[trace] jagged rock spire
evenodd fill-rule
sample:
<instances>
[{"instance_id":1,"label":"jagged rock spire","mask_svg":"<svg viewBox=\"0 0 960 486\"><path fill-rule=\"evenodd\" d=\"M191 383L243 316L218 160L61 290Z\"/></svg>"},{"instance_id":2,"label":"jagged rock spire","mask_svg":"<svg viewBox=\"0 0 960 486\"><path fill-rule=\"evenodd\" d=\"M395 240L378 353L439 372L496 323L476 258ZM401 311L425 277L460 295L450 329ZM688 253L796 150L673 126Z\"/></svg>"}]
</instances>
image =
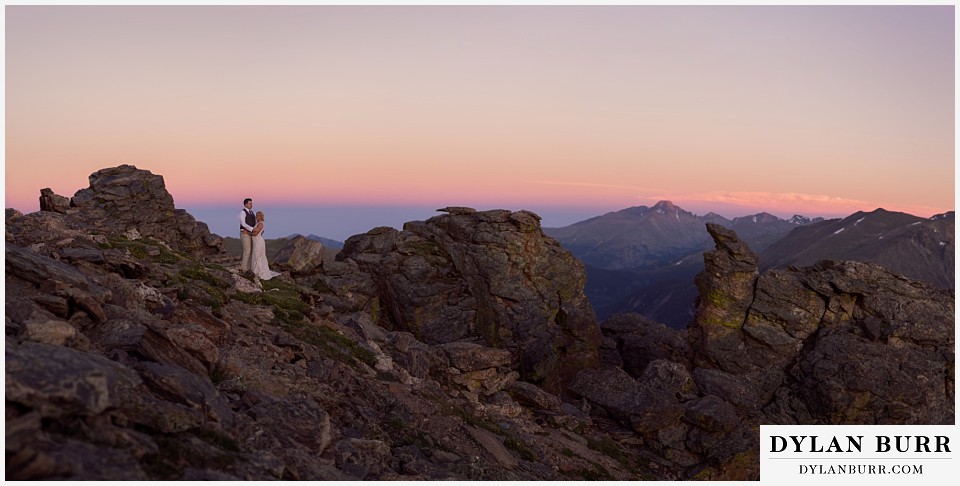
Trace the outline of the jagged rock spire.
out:
<instances>
[{"instance_id":1,"label":"jagged rock spire","mask_svg":"<svg viewBox=\"0 0 960 486\"><path fill-rule=\"evenodd\" d=\"M694 279L700 293L697 302L697 315L690 327L690 340L701 350L697 359L729 371L743 371L749 367L749 359L745 356L742 335L742 329L750 305L753 300L755 284L759 273L757 256L733 231L717 224L707 223L707 230L714 240L716 247L715 251L704 253L705 270Z\"/></svg>"}]
</instances>

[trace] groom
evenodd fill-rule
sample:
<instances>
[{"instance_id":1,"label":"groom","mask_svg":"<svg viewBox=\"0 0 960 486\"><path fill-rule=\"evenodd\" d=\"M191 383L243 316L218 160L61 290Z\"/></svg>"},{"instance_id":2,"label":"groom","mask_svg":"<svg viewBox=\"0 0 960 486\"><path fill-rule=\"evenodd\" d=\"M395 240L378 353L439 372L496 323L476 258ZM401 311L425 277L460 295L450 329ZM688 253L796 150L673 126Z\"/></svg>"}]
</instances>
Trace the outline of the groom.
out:
<instances>
[{"instance_id":1,"label":"groom","mask_svg":"<svg viewBox=\"0 0 960 486\"><path fill-rule=\"evenodd\" d=\"M257 224L255 214L252 210L253 206L252 199L248 198L243 200L244 209L239 213L240 232L240 236L242 247L242 258L240 268L240 272L246 272L250 270L252 238L251 234L256 229L254 228Z\"/></svg>"}]
</instances>

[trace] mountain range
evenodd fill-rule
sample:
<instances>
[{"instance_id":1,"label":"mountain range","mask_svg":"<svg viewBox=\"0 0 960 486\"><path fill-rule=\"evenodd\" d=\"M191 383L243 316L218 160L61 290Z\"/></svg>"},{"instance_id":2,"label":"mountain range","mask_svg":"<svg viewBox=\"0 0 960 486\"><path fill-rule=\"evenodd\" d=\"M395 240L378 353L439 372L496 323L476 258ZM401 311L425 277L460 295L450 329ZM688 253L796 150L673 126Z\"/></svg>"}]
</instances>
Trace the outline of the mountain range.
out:
<instances>
[{"instance_id":1,"label":"mountain range","mask_svg":"<svg viewBox=\"0 0 960 486\"><path fill-rule=\"evenodd\" d=\"M926 219L908 214L888 211L881 208L870 212L858 212L841 219L834 219L796 229L761 253L761 268L785 268L791 265L806 266L827 259L871 262L914 279L923 280L944 288L954 288L954 212L949 212Z\"/></svg>"},{"instance_id":2,"label":"mountain range","mask_svg":"<svg viewBox=\"0 0 960 486\"><path fill-rule=\"evenodd\" d=\"M641 206L629 208L588 219L562 228L543 228L546 234L555 238L589 266L613 270L660 266L693 254L697 254L711 247L711 240L705 228L705 223L715 223L735 230L740 237L755 249L763 249L796 227L818 221L823 218L812 219L796 215L788 221L767 213L760 213L731 220L712 212L701 216L685 210L668 201L660 201L651 207Z\"/></svg>"},{"instance_id":3,"label":"mountain range","mask_svg":"<svg viewBox=\"0 0 960 486\"><path fill-rule=\"evenodd\" d=\"M954 288L954 212L949 212L926 219L907 214L878 209L870 213L858 212L846 218L827 220L796 215L786 221L766 212L730 219L711 213L700 217L667 201L661 201L651 207L634 207L592 218L561 228L545 228L544 232L553 237L585 263L588 277L586 292L601 319L620 312L636 312L677 329L685 328L694 311L693 300L698 293L691 279L704 269L702 253L712 246L705 224L714 223L731 229L759 255L762 269L810 265L825 259L840 259L875 263L912 278L926 281L943 288Z\"/></svg>"}]
</instances>

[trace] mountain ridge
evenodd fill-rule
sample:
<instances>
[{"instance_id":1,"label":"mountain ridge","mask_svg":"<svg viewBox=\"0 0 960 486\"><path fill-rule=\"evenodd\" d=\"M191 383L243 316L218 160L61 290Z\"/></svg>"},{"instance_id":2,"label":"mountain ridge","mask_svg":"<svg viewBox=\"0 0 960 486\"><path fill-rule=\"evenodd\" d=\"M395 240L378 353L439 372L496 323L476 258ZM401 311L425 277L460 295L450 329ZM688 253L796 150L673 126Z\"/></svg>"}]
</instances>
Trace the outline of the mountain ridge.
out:
<instances>
[{"instance_id":1,"label":"mountain ridge","mask_svg":"<svg viewBox=\"0 0 960 486\"><path fill-rule=\"evenodd\" d=\"M912 278L929 282L941 287L954 289L954 219L947 216L928 218L878 208L871 212L859 211L844 218L828 220L799 228L761 252L762 269L785 268L791 265L810 265L822 260L850 260L874 263Z\"/></svg>"},{"instance_id":2,"label":"mountain ridge","mask_svg":"<svg viewBox=\"0 0 960 486\"><path fill-rule=\"evenodd\" d=\"M954 212L946 212L926 219L877 207L873 212L859 211L847 217L828 220L795 215L788 221L765 212L728 219L710 213L713 221L701 221L703 234L707 236L706 223L713 222L732 229L758 253L763 270L811 265L825 259L872 262L916 279L926 281L944 288L953 289L953 230ZM570 242L563 231L545 229L588 265L587 294L602 320L619 312L637 312L677 329L685 328L693 313L693 299L697 294L690 278L703 269L701 254L709 244L689 246L689 233L680 236L677 243L666 233L650 232L658 237L660 246L674 248L673 252L653 261L647 260L640 267L627 267L622 260L608 266L604 265L626 254L622 247L631 245L630 241L614 242L625 234L647 231L646 220L637 218L625 222L620 214L616 224L634 224L632 231L619 228L616 234L604 233L604 225L610 226L609 216L617 213L608 213L570 226L580 225L578 231L588 233L600 243L588 249ZM653 208L635 207L624 210L625 214L640 215L660 214ZM683 211L671 203L664 202L659 208ZM877 227L871 234L876 241L869 241L866 229Z\"/></svg>"},{"instance_id":3,"label":"mountain ridge","mask_svg":"<svg viewBox=\"0 0 960 486\"><path fill-rule=\"evenodd\" d=\"M544 228L545 233L557 239L588 265L605 269L622 269L664 264L670 260L698 250L707 250L710 245L710 239L704 225L708 223L718 223L736 229L739 235L760 249L770 244L780 235L801 224L805 224L818 220L796 215L788 221L765 212L728 219L713 212L700 216L685 210L665 199L651 206L636 206L598 216L560 228Z\"/></svg>"}]
</instances>

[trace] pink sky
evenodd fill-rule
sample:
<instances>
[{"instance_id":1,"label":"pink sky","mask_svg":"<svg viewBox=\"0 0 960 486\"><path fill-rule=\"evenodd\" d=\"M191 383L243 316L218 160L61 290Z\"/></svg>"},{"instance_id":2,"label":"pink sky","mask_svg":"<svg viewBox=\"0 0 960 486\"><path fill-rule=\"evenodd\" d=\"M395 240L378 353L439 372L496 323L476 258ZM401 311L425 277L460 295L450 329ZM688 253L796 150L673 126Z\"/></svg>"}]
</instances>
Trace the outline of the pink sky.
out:
<instances>
[{"instance_id":1,"label":"pink sky","mask_svg":"<svg viewBox=\"0 0 960 486\"><path fill-rule=\"evenodd\" d=\"M778 214L836 215L883 207L924 216L954 209L954 7L113 7L7 6L6 17L6 206L34 212L41 187L71 197L97 169L128 163L163 175L179 207L237 206L246 195L276 205L463 205L511 208L581 207L611 210L669 199L701 214L714 209L731 216L766 210Z\"/></svg>"}]
</instances>

